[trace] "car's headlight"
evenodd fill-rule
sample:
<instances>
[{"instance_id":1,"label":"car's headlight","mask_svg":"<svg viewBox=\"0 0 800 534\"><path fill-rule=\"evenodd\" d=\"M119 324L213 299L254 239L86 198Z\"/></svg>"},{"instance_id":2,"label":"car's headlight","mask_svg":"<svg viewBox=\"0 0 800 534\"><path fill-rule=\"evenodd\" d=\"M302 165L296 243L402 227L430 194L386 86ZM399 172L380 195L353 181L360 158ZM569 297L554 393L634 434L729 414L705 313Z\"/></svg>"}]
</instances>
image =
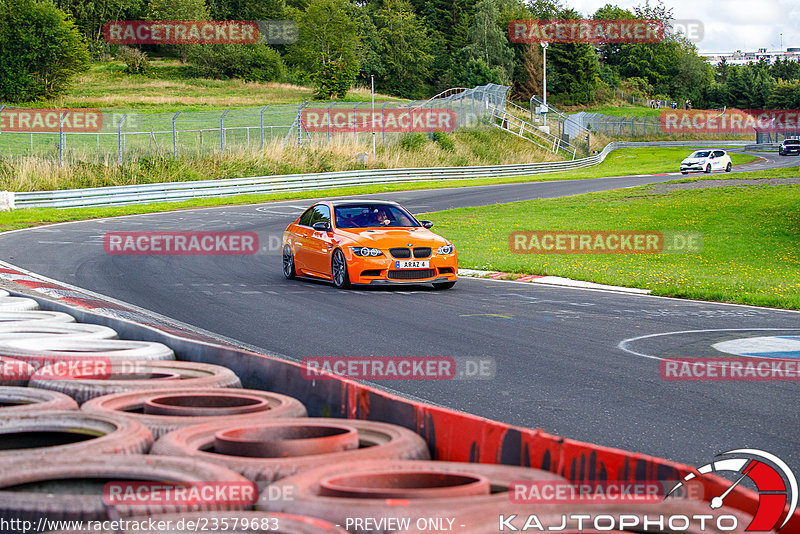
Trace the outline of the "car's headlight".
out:
<instances>
[{"instance_id":1,"label":"car's headlight","mask_svg":"<svg viewBox=\"0 0 800 534\"><path fill-rule=\"evenodd\" d=\"M376 257L384 255L380 250L376 248L362 247L353 247L352 251L356 256L365 257Z\"/></svg>"},{"instance_id":2,"label":"car's headlight","mask_svg":"<svg viewBox=\"0 0 800 534\"><path fill-rule=\"evenodd\" d=\"M454 252L454 246L451 244L450 244L442 246L437 249L437 254L441 255L450 254Z\"/></svg>"}]
</instances>

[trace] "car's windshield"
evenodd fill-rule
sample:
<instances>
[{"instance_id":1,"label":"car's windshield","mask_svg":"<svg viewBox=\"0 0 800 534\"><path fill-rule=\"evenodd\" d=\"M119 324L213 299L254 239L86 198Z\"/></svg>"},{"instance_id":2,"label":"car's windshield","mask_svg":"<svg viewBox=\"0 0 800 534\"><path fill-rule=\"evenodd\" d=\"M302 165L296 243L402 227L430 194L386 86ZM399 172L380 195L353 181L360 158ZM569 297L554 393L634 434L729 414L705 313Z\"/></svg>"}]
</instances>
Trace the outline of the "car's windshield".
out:
<instances>
[{"instance_id":1,"label":"car's windshield","mask_svg":"<svg viewBox=\"0 0 800 534\"><path fill-rule=\"evenodd\" d=\"M796 144L800 144L800 140L796 139L792 139L790 140L786 140L785 139L784 144L788 145L790 144L794 145Z\"/></svg>"},{"instance_id":2,"label":"car's windshield","mask_svg":"<svg viewBox=\"0 0 800 534\"><path fill-rule=\"evenodd\" d=\"M710 155L710 151L696 151L689 157L700 158L705 158L709 156Z\"/></svg>"},{"instance_id":3,"label":"car's windshield","mask_svg":"<svg viewBox=\"0 0 800 534\"><path fill-rule=\"evenodd\" d=\"M411 214L398 206L382 204L359 204L339 206L334 208L336 226L340 228L400 227L417 227L422 226Z\"/></svg>"}]
</instances>

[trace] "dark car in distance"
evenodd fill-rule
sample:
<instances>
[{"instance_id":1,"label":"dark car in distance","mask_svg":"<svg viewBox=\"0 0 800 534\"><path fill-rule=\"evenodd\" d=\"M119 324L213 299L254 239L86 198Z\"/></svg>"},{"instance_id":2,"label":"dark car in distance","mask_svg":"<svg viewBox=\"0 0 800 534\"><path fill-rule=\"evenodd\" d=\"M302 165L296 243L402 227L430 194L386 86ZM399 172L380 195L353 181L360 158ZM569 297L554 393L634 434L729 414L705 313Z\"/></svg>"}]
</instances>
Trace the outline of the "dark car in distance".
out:
<instances>
[{"instance_id":1,"label":"dark car in distance","mask_svg":"<svg viewBox=\"0 0 800 534\"><path fill-rule=\"evenodd\" d=\"M785 139L781 144L778 151L780 155L800 154L800 139L795 138L793 139Z\"/></svg>"}]
</instances>

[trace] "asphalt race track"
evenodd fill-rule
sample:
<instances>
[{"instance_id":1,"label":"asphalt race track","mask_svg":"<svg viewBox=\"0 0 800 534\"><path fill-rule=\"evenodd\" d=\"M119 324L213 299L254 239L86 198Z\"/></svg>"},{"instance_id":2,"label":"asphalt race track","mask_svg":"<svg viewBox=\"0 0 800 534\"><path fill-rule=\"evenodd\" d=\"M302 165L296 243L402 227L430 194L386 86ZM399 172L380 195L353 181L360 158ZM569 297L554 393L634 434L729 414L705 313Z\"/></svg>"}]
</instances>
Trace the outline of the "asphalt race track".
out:
<instances>
[{"instance_id":1,"label":"asphalt race track","mask_svg":"<svg viewBox=\"0 0 800 534\"><path fill-rule=\"evenodd\" d=\"M202 209L64 224L1 234L2 260L37 273L119 299L195 326L298 360L311 356L452 356L493 359L497 376L487 380L393 381L378 384L401 394L518 425L542 428L555 434L701 465L720 452L747 447L771 451L800 473L800 449L797 382L671 382L660 379L658 356L693 356L713 353L712 344L741 336L800 335L800 313L660 298L643 295L555 287L463 277L452 291L437 291L421 286L340 291L325 283L284 280L279 246L275 246L287 224L312 202L296 200L269 204ZM681 174L657 175L402 192L368 196L395 199L416 213L626 187L674 179ZM265 250L255 256L117 256L104 254L103 237L106 232L145 230L254 231ZM797 159L760 153L766 160L736 167L738 171L797 165ZM682 332L673 336L641 337L670 332Z\"/></svg>"}]
</instances>

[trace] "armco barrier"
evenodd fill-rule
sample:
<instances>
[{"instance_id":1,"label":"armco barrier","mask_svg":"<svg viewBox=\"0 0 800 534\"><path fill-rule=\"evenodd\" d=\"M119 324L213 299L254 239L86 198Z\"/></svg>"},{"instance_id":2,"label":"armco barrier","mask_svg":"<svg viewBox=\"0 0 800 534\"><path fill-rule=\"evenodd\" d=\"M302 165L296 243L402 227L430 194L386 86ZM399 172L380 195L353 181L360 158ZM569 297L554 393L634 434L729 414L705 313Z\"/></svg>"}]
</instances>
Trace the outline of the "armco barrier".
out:
<instances>
[{"instance_id":1,"label":"armco barrier","mask_svg":"<svg viewBox=\"0 0 800 534\"><path fill-rule=\"evenodd\" d=\"M85 298L76 296L76 288L65 286L61 290L52 280L37 281L36 275L4 264L0 271L7 280L19 280L28 288L40 287L65 294L58 301L45 298L37 291L25 291L26 295L36 299L41 309L68 312L81 321L101 324L115 328L123 338L161 342L171 347L180 359L227 366L241 378L244 387L285 394L301 400L307 406L309 417L335 417L378 421L396 424L414 430L426 440L433 459L526 466L546 470L574 481L619 480L676 480L692 471L692 467L651 456L582 442L553 435L538 429L528 429L402 398L367 385L343 378L312 381L304 379L302 365L275 355L261 354L222 344L218 340L176 327L155 326L131 321L121 317L143 317L135 310L125 308L122 303L103 300L97 294ZM726 505L754 516L758 505L758 494L739 485L726 497ZM730 487L730 481L714 476L705 476L700 479L706 496L719 495ZM800 532L800 510L785 527L785 532ZM115 316L96 313L93 309L115 309Z\"/></svg>"},{"instance_id":2,"label":"armco barrier","mask_svg":"<svg viewBox=\"0 0 800 534\"><path fill-rule=\"evenodd\" d=\"M460 180L476 178L535 175L573 170L601 163L611 151L621 148L652 147L739 146L743 146L747 142L727 141L706 141L682 142L611 142L598 154L571 161L488 166L382 169L282 175L246 178L162 183L63 190L24 192L13 193L12 207L21 208L48 207L63 208L159 202L172 202L200 198L222 197L246 194L259 194L301 191L358 185L418 181L447 180Z\"/></svg>"}]
</instances>

